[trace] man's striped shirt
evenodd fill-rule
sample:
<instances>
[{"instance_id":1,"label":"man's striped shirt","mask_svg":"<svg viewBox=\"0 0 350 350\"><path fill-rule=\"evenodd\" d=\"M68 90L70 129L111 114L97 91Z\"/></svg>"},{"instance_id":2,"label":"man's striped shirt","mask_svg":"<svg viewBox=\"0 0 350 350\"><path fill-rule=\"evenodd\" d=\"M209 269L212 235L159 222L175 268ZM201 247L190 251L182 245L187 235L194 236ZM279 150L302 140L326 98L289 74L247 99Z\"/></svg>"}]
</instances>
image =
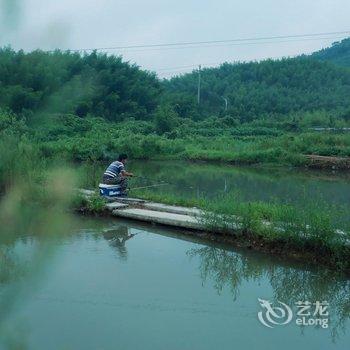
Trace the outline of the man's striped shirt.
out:
<instances>
[{"instance_id":1,"label":"man's striped shirt","mask_svg":"<svg viewBox=\"0 0 350 350\"><path fill-rule=\"evenodd\" d=\"M124 169L124 165L123 163L119 161L115 161L110 164L104 173L104 176L111 178L114 178L120 174Z\"/></svg>"}]
</instances>

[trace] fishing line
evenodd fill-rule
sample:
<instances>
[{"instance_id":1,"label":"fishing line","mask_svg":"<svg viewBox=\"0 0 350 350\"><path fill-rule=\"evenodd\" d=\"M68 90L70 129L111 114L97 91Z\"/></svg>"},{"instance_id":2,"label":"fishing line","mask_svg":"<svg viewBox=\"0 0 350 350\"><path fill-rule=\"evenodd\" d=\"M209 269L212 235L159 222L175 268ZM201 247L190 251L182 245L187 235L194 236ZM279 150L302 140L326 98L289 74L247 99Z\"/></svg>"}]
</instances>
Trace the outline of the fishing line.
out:
<instances>
[{"instance_id":1,"label":"fishing line","mask_svg":"<svg viewBox=\"0 0 350 350\"><path fill-rule=\"evenodd\" d=\"M145 180L145 181L152 182L152 180L146 177L140 176L133 176L133 177ZM180 185L172 182L166 181L168 182L160 181L163 183L167 184L168 185L177 186ZM194 186L182 185L181 185L182 187L190 189L194 189L195 188Z\"/></svg>"},{"instance_id":2,"label":"fishing line","mask_svg":"<svg viewBox=\"0 0 350 350\"><path fill-rule=\"evenodd\" d=\"M166 183L163 183L161 184L157 184L146 186L131 188L127 189L130 191L131 190L136 190L148 188L161 186L168 185L170 184Z\"/></svg>"}]
</instances>

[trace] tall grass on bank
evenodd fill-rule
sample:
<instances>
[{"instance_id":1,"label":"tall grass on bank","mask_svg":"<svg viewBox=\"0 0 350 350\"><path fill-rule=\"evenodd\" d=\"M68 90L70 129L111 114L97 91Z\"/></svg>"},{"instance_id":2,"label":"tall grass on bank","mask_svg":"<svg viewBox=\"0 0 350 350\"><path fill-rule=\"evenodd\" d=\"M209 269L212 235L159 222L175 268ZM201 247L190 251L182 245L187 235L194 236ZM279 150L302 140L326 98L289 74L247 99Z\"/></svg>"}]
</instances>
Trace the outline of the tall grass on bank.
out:
<instances>
[{"instance_id":1,"label":"tall grass on bank","mask_svg":"<svg viewBox=\"0 0 350 350\"><path fill-rule=\"evenodd\" d=\"M340 224L341 212L349 208L334 207L325 202L314 202L308 201L301 207L290 204L284 204L276 202L259 202L261 201L249 202L243 201L235 194L229 194L224 196L220 196L213 201L208 201L204 208L208 214L206 214L204 220L209 225L218 225L227 230L234 227L237 234L244 233L248 233L252 235L260 235L269 240L280 240L288 244L297 244L303 246L313 245L320 247L324 246L334 248L345 245L346 241L350 236L346 234L339 234L341 227L345 231L349 230L349 223Z\"/></svg>"},{"instance_id":2,"label":"tall grass on bank","mask_svg":"<svg viewBox=\"0 0 350 350\"><path fill-rule=\"evenodd\" d=\"M222 119L216 117L214 125L206 121L195 121L184 120L172 130L161 134L157 134L154 122L138 121L132 119L117 123L109 122L100 118L92 117L80 118L73 115L43 115L41 124L34 126L17 116L8 112L0 110L0 154L12 160L11 169L4 169L0 164L0 174L5 171L9 174L8 179L12 177L11 172L19 162L14 156L14 152L20 155L22 161L34 163L27 169L38 169L36 160L64 159L70 161L88 161L92 162L114 159L121 152L126 152L131 158L146 159L181 159L218 161L245 164L269 164L304 166L308 164L305 154L310 154L345 157L350 156L350 138L348 133L324 132L311 132L307 130L289 131L276 124L261 126L251 123L230 126L224 125Z\"/></svg>"},{"instance_id":3,"label":"tall grass on bank","mask_svg":"<svg viewBox=\"0 0 350 350\"><path fill-rule=\"evenodd\" d=\"M343 134L319 133L286 133L282 135L255 135L252 129L252 135L238 137L220 133L211 136L198 134L195 125L188 129L186 134L181 133L174 138L170 135L158 135L145 127L132 131L122 124L109 124L102 122L96 122L89 126L90 130L84 132L78 131L72 135L71 132L53 137L49 135L42 135L39 144L44 154L49 157L59 154L76 161L91 160L104 160L113 158L122 150L128 153L132 158L147 159L183 159L219 161L246 164L268 163L301 166L306 165L307 161L303 155L308 154L313 154L346 157L350 155L349 135Z\"/></svg>"}]
</instances>

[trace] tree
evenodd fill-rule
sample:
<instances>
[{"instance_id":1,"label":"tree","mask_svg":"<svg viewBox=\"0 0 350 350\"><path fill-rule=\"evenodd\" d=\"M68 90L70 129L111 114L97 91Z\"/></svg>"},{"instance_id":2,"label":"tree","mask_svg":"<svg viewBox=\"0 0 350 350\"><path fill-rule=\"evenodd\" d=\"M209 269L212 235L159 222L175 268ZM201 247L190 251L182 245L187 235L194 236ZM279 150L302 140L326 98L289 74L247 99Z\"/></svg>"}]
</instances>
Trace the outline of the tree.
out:
<instances>
[{"instance_id":1,"label":"tree","mask_svg":"<svg viewBox=\"0 0 350 350\"><path fill-rule=\"evenodd\" d=\"M159 134L163 134L167 132L170 132L174 127L178 125L179 121L179 118L177 114L173 109L173 108L168 105L158 107L154 115L155 128L157 133Z\"/></svg>"}]
</instances>

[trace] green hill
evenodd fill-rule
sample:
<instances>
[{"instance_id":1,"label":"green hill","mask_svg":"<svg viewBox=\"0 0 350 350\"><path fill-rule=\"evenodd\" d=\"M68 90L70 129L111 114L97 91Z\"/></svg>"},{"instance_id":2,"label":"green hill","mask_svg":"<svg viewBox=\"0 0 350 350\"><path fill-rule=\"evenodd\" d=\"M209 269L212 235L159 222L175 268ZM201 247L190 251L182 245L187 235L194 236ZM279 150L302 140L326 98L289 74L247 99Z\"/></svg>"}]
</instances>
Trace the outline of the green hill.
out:
<instances>
[{"instance_id":1,"label":"green hill","mask_svg":"<svg viewBox=\"0 0 350 350\"><path fill-rule=\"evenodd\" d=\"M201 101L197 105L197 92L198 72L194 71L168 80L161 80L153 73L145 71L124 61L119 57L95 53L81 55L76 53L55 51L51 53L39 51L27 53L5 48L0 50L0 159L0 178L12 179L13 159L26 159L31 162L33 151L37 152L37 159L58 157L75 161L113 159L121 150L136 158L166 158L216 160L248 164L265 163L304 165L308 163L305 154L346 157L350 155L349 134L328 131L320 133L309 129L314 127L339 128L350 127L350 69L307 56L287 59L245 63L225 63L216 68L207 68L202 70Z\"/></svg>"},{"instance_id":2,"label":"green hill","mask_svg":"<svg viewBox=\"0 0 350 350\"><path fill-rule=\"evenodd\" d=\"M182 117L193 115L198 118L213 115L229 115L240 118L243 122L262 117L285 115L295 112L301 112L321 110L329 111L337 109L350 109L350 69L339 67L327 62L323 62L307 57L234 64L226 63L217 68L208 68L201 71L202 80L200 109L196 106L198 73L196 71L162 82L166 91L163 101L172 105ZM226 112L224 98L228 99L228 108Z\"/></svg>"},{"instance_id":3,"label":"green hill","mask_svg":"<svg viewBox=\"0 0 350 350\"><path fill-rule=\"evenodd\" d=\"M336 117L340 115L349 115L350 105L350 68L335 65L330 62L323 62L325 57L341 57L335 54L350 45L350 41L345 41L311 57L305 56L287 59L245 63L225 63L218 67L203 69L201 73L202 80L200 105L197 104L197 90L198 72L194 71L168 80L159 80L155 74L123 61L121 57L95 53L81 55L76 53L55 51L51 53L40 51L26 53L8 48L0 49L0 108L7 108L18 114L25 114L29 121L32 114L74 114L80 117L91 116L101 117L109 121L118 122L132 118L139 120L150 120L161 113L154 112L171 109L175 117L202 120L213 116L218 117L229 116L240 122L248 122L258 119L270 119L274 120L297 113L301 114L314 111L332 112Z\"/></svg>"},{"instance_id":4,"label":"green hill","mask_svg":"<svg viewBox=\"0 0 350 350\"><path fill-rule=\"evenodd\" d=\"M328 61L338 65L346 67L350 67L350 37L339 42L333 43L331 47L323 49L311 55L311 57L324 61Z\"/></svg>"}]
</instances>

